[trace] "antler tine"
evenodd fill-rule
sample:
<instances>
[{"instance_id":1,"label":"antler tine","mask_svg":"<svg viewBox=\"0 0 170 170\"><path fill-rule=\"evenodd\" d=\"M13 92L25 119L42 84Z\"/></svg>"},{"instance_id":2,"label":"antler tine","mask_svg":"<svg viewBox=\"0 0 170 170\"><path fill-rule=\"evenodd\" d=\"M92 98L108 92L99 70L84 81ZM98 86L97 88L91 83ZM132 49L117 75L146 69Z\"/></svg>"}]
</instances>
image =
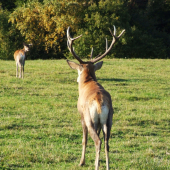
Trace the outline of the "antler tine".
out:
<instances>
[{"instance_id":1,"label":"antler tine","mask_svg":"<svg viewBox=\"0 0 170 170\"><path fill-rule=\"evenodd\" d=\"M116 33L116 28L113 24L114 30L113 34L110 28L109 29L111 34L113 38L111 44L109 48L108 47L108 43L106 38L106 49L105 53L104 53L98 57L94 59L91 60L92 63L94 63L102 59L103 58L109 53L116 41L117 40L122 36L125 31L124 29L117 38Z\"/></svg>"},{"instance_id":2,"label":"antler tine","mask_svg":"<svg viewBox=\"0 0 170 170\"><path fill-rule=\"evenodd\" d=\"M72 46L72 45L74 41L75 40L81 37L83 35L81 35L77 37L73 38L70 36L70 32L69 31L70 27L68 27L67 32L67 37L68 41L67 39L67 45L69 50L76 59L81 63L83 63L83 61L79 58L75 52L73 47Z\"/></svg>"},{"instance_id":3,"label":"antler tine","mask_svg":"<svg viewBox=\"0 0 170 170\"><path fill-rule=\"evenodd\" d=\"M113 24L114 30L114 35L116 39L118 39L122 36L125 31L125 29L124 29L117 38L116 33L116 28Z\"/></svg>"},{"instance_id":4,"label":"antler tine","mask_svg":"<svg viewBox=\"0 0 170 170\"><path fill-rule=\"evenodd\" d=\"M106 51L108 48L108 42L106 37Z\"/></svg>"},{"instance_id":5,"label":"antler tine","mask_svg":"<svg viewBox=\"0 0 170 170\"><path fill-rule=\"evenodd\" d=\"M92 61L93 55L93 48L92 46L91 54L90 57Z\"/></svg>"},{"instance_id":6,"label":"antler tine","mask_svg":"<svg viewBox=\"0 0 170 170\"><path fill-rule=\"evenodd\" d=\"M116 37L116 29L115 25L113 25L114 29L114 34Z\"/></svg>"},{"instance_id":7,"label":"antler tine","mask_svg":"<svg viewBox=\"0 0 170 170\"><path fill-rule=\"evenodd\" d=\"M119 39L123 34L125 31L125 29L124 29L117 38Z\"/></svg>"}]
</instances>

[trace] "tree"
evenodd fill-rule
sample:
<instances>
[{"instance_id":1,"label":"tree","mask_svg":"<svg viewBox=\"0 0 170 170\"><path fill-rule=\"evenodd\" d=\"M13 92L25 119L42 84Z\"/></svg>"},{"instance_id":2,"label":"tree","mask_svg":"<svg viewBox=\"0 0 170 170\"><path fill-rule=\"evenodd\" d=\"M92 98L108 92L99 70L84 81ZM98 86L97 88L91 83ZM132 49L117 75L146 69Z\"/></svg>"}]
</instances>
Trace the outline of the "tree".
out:
<instances>
[{"instance_id":1,"label":"tree","mask_svg":"<svg viewBox=\"0 0 170 170\"><path fill-rule=\"evenodd\" d=\"M156 18L161 18L162 12L160 12L164 10L161 10L165 1L153 0L127 0L126 2L125 0L128 10L128 15L129 13L131 18L129 22L129 23L132 29L129 35L130 39L131 40L127 42L128 46L132 46L131 51L126 49L125 49L132 58L169 58L169 54L170 54L168 45L170 41L170 37L168 33L162 30L158 29ZM169 10L170 12L170 7ZM168 18L170 17L165 17Z\"/></svg>"},{"instance_id":2,"label":"tree","mask_svg":"<svg viewBox=\"0 0 170 170\"><path fill-rule=\"evenodd\" d=\"M113 31L113 25L116 26L118 34L122 29L126 29L124 36L117 42L107 57L132 58L169 58L170 54L170 36L169 32L170 28L170 1L165 0L161 1L157 0L116 0L112 1L108 0L46 0L14 0L11 4L7 3L3 3L3 9L1 3L0 22L0 41L2 42L0 45L0 54L9 59L13 57L13 53L16 49L21 48L24 40L27 43L33 43L33 47L30 51L30 59L42 58L41 59L70 57L67 47L66 31L69 25L71 27L70 31L73 36L83 34L83 36L74 43L76 53L82 57L86 57L90 56L90 51L93 45L94 49L94 56L105 51L105 38L107 38L110 43L112 38L109 29L110 27ZM15 9L12 4L16 5ZM10 48L10 52L6 51Z\"/></svg>"},{"instance_id":3,"label":"tree","mask_svg":"<svg viewBox=\"0 0 170 170\"><path fill-rule=\"evenodd\" d=\"M16 28L20 31L22 36L25 37L26 41L31 42L35 45L33 46L36 47L37 55L50 53L51 54L55 52L60 54L59 58L63 56L61 49L65 34L66 34L66 28L69 26L73 26L73 30L76 30L80 21L79 15L81 10L81 5L77 2L72 1L72 2L65 0L61 0L57 1L53 0L44 0L43 3L36 1L29 2L25 5L17 8L10 16L9 22L10 22L15 25ZM41 56L41 58L45 58L45 56ZM34 55L35 57L35 52Z\"/></svg>"},{"instance_id":4,"label":"tree","mask_svg":"<svg viewBox=\"0 0 170 170\"><path fill-rule=\"evenodd\" d=\"M112 39L111 33L110 35L109 29L110 27L113 31L113 25L115 25L117 29L118 34L123 29L127 29L128 31L129 26L128 22L130 18L128 17L130 17L127 12L127 10L124 6L123 2L118 0L114 1L106 0L100 0L96 1L93 1L88 7L83 10L84 17L82 21L82 24L81 29L78 30L77 35L83 34L84 35L75 42L75 47L76 53L82 57L82 58L85 57L90 56L90 51L93 46L94 48L94 56L97 56L100 52L104 54L106 43L105 38L107 38L110 43ZM126 35L124 35L114 47L111 51L110 56L114 57L118 57L122 56L121 50L126 43Z\"/></svg>"},{"instance_id":5,"label":"tree","mask_svg":"<svg viewBox=\"0 0 170 170\"><path fill-rule=\"evenodd\" d=\"M27 0L11 0L13 1L9 0L0 0L1 5L3 9L10 11L16 10L14 9L18 6L24 5L22 4L27 3Z\"/></svg>"},{"instance_id":6,"label":"tree","mask_svg":"<svg viewBox=\"0 0 170 170\"><path fill-rule=\"evenodd\" d=\"M15 27L12 27L11 24L8 23L9 15L9 11L5 10L2 9L0 4L0 59L13 59L13 54L16 49L16 45L17 47L19 43L22 38L19 31L15 30Z\"/></svg>"},{"instance_id":7,"label":"tree","mask_svg":"<svg viewBox=\"0 0 170 170\"><path fill-rule=\"evenodd\" d=\"M170 1L165 0L159 1L161 0L150 0L148 4L148 6L146 10L147 10L147 15L149 20L152 20L152 23L155 28L156 26L156 29L162 32L165 32L170 33Z\"/></svg>"}]
</instances>

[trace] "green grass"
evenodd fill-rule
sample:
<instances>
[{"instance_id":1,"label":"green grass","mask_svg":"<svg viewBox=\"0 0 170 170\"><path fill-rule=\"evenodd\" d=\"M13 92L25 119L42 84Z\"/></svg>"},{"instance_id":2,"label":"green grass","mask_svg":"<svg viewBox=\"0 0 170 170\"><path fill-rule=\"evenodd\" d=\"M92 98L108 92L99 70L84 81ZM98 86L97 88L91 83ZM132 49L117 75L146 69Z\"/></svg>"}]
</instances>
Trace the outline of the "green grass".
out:
<instances>
[{"instance_id":1,"label":"green grass","mask_svg":"<svg viewBox=\"0 0 170 170\"><path fill-rule=\"evenodd\" d=\"M82 138L82 130L79 113L77 111L76 105L78 96L77 71L70 69L65 60L44 60L26 61L24 79L17 79L15 76L15 61L0 61L0 169L5 169L10 170L17 169L64 170L94 170L95 151L94 144L90 137L88 139L86 158L86 165L82 167L78 166L80 160L82 148L81 144ZM110 169L129 170L165 170L170 169L170 60L144 60L138 59L134 60L122 59L115 59L111 60L105 60L102 69L97 71L96 75L98 80L112 96L114 110L113 125L109 142L110 146ZM105 162L104 143L103 141L100 156L100 169L105 169ZM101 133L102 142L103 137Z\"/></svg>"}]
</instances>

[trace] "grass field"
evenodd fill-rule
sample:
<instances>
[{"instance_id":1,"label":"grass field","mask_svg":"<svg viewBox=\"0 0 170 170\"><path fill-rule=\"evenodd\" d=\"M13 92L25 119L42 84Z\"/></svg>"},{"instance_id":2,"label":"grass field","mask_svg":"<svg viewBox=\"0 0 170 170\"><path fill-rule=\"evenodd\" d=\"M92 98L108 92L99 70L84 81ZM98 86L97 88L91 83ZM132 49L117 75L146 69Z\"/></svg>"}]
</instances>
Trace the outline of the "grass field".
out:
<instances>
[{"instance_id":1,"label":"grass field","mask_svg":"<svg viewBox=\"0 0 170 170\"><path fill-rule=\"evenodd\" d=\"M94 170L95 150L94 144L90 137L88 139L86 158L86 165L82 167L78 166L80 160L82 149L81 140L82 142L82 129L79 114L76 107L78 95L77 76L77 72L69 67L65 60L44 60L26 61L24 79L17 79L15 76L15 61L4 61L0 60L0 169L9 170L27 169L36 170L38 169L43 170ZM165 170L170 169L170 60L145 60L137 59L133 60L123 59L117 59L109 60L106 59L101 70L97 71L96 74L98 80L112 96L114 110L113 125L109 142L110 146L110 169L127 170ZM102 144L100 158L100 170L106 169L105 163L104 142ZM101 132L101 138L103 142L103 136Z\"/></svg>"}]
</instances>

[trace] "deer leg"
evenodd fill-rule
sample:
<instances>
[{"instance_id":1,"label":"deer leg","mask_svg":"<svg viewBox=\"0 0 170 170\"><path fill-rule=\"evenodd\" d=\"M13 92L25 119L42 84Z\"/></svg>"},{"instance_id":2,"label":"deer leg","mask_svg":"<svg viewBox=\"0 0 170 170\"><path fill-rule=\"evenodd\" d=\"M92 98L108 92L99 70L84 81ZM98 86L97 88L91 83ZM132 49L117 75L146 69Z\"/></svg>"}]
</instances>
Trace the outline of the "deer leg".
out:
<instances>
[{"instance_id":1,"label":"deer leg","mask_svg":"<svg viewBox=\"0 0 170 170\"><path fill-rule=\"evenodd\" d=\"M110 133L112 124L113 110L113 109L111 106L110 108L107 121L107 125L105 124L104 123L102 128L104 137L105 144L105 148L106 160L106 164L107 170L109 170L109 146L108 142L110 137Z\"/></svg>"},{"instance_id":2,"label":"deer leg","mask_svg":"<svg viewBox=\"0 0 170 170\"><path fill-rule=\"evenodd\" d=\"M20 68L19 78L21 78L22 70L22 66L20 64L19 68Z\"/></svg>"},{"instance_id":3,"label":"deer leg","mask_svg":"<svg viewBox=\"0 0 170 170\"><path fill-rule=\"evenodd\" d=\"M87 142L87 139L88 131L86 126L85 123L83 116L82 115L81 121L83 130L83 134L82 145L83 146L82 151L82 155L79 166L81 166L85 164L85 154Z\"/></svg>"},{"instance_id":4,"label":"deer leg","mask_svg":"<svg viewBox=\"0 0 170 170\"><path fill-rule=\"evenodd\" d=\"M98 127L97 131L98 137L100 135L101 127L100 125L99 128Z\"/></svg>"},{"instance_id":5,"label":"deer leg","mask_svg":"<svg viewBox=\"0 0 170 170\"><path fill-rule=\"evenodd\" d=\"M87 128L89 133L95 144L96 152L95 166L95 170L98 170L99 168L99 160L101 145L101 141L92 123L92 122L89 111L87 111L85 117L84 117Z\"/></svg>"},{"instance_id":6,"label":"deer leg","mask_svg":"<svg viewBox=\"0 0 170 170\"><path fill-rule=\"evenodd\" d=\"M95 130L91 125L89 128L88 126L88 130L90 134L90 135L93 140L95 144L96 149L96 153L95 166L95 170L98 170L99 168L99 159L101 147L101 141L98 136Z\"/></svg>"},{"instance_id":7,"label":"deer leg","mask_svg":"<svg viewBox=\"0 0 170 170\"><path fill-rule=\"evenodd\" d=\"M24 64L22 67L22 78L24 78Z\"/></svg>"},{"instance_id":8,"label":"deer leg","mask_svg":"<svg viewBox=\"0 0 170 170\"><path fill-rule=\"evenodd\" d=\"M103 126L103 128L104 140L105 144L105 148L106 160L106 164L107 170L109 170L109 151L108 138L108 129L105 123Z\"/></svg>"},{"instance_id":9,"label":"deer leg","mask_svg":"<svg viewBox=\"0 0 170 170\"><path fill-rule=\"evenodd\" d=\"M18 77L18 63L16 61L16 77Z\"/></svg>"}]
</instances>

